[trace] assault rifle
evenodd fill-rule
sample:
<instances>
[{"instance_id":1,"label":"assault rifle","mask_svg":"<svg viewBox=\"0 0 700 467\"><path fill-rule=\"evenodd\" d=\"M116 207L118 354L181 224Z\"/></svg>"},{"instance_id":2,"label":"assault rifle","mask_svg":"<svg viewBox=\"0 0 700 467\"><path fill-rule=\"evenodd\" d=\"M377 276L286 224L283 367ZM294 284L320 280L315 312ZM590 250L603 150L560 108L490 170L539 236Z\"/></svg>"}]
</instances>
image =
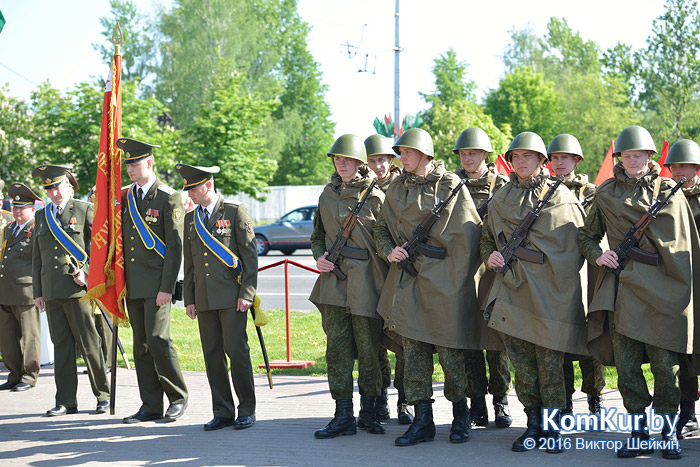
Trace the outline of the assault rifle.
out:
<instances>
[{"instance_id":1,"label":"assault rifle","mask_svg":"<svg viewBox=\"0 0 700 467\"><path fill-rule=\"evenodd\" d=\"M544 264L544 255L540 252L530 250L521 246L528 234L532 226L539 216L542 210L551 198L563 180L563 178L558 178L554 185L545 184L538 200L534 207L530 210L522 221L515 229L510 239L501 251L505 263L503 267L493 268L496 272L504 274L509 270L515 257L531 262L540 264ZM505 239L501 233L501 241Z\"/></svg>"},{"instance_id":2,"label":"assault rifle","mask_svg":"<svg viewBox=\"0 0 700 467\"><path fill-rule=\"evenodd\" d=\"M339 267L338 263L341 257L347 257L352 259L365 260L369 259L369 254L367 249L363 249L353 248L346 245L348 239L357 221L359 214L369 195L376 184L377 179L375 178L360 196L359 200L352 210L345 218L328 253L326 259L334 264L333 273L337 276L339 280L345 280L347 277Z\"/></svg>"},{"instance_id":3,"label":"assault rifle","mask_svg":"<svg viewBox=\"0 0 700 467\"><path fill-rule=\"evenodd\" d=\"M492 198L492 196L491 195L477 210L477 211L481 219L485 218L484 217L487 213L488 205Z\"/></svg>"},{"instance_id":4,"label":"assault rifle","mask_svg":"<svg viewBox=\"0 0 700 467\"><path fill-rule=\"evenodd\" d=\"M461 179L457 186L452 190L447 198L443 201L437 199L437 203L420 223L415 228L410 239L402 246L408 252L408 257L398 263L398 267L404 269L412 276L417 276L418 272L415 268L413 261L415 257L418 253L431 258L444 259L446 254L445 249L441 247L435 247L427 244L428 234L432 227L440 216L442 212L449 203L458 193L464 183L464 179Z\"/></svg>"},{"instance_id":5,"label":"assault rifle","mask_svg":"<svg viewBox=\"0 0 700 467\"><path fill-rule=\"evenodd\" d=\"M617 254L618 268L612 268L605 266L605 270L618 276L624 268L622 263L628 259L633 259L636 261L655 266L659 264L659 259L658 254L646 252L638 248L639 242L644 232L656 217L661 209L668 204L671 197L680 189L686 181L686 177L682 177L676 184L666 198L653 202L649 209L645 212L635 224L631 226L623 238L613 251Z\"/></svg>"}]
</instances>

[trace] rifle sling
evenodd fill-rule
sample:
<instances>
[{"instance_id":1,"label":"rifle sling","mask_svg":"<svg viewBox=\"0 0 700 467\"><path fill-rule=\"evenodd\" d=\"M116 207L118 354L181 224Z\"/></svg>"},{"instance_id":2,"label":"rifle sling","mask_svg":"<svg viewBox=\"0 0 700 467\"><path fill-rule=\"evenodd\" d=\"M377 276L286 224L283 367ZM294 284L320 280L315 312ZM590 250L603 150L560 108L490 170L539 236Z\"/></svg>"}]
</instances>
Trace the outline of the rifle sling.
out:
<instances>
[{"instance_id":1,"label":"rifle sling","mask_svg":"<svg viewBox=\"0 0 700 467\"><path fill-rule=\"evenodd\" d=\"M636 247L631 247L628 253L629 258L635 261L645 264L655 266L659 266L659 255L655 253L650 253L640 249Z\"/></svg>"},{"instance_id":2,"label":"rifle sling","mask_svg":"<svg viewBox=\"0 0 700 467\"><path fill-rule=\"evenodd\" d=\"M358 260L369 260L369 254L367 249L354 248L346 245L342 247L340 252L340 256Z\"/></svg>"}]
</instances>

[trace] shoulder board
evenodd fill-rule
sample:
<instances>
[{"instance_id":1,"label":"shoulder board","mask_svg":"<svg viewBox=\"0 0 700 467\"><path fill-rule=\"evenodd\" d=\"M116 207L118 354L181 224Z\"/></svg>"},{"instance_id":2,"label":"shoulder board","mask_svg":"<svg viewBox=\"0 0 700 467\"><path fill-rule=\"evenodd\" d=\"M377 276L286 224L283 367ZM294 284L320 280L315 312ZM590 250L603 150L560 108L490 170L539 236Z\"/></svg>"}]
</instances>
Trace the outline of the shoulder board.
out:
<instances>
[{"instance_id":1,"label":"shoulder board","mask_svg":"<svg viewBox=\"0 0 700 467\"><path fill-rule=\"evenodd\" d=\"M224 204L228 204L236 206L239 206L241 203L237 201L227 200L225 199L223 200Z\"/></svg>"},{"instance_id":2,"label":"shoulder board","mask_svg":"<svg viewBox=\"0 0 700 467\"><path fill-rule=\"evenodd\" d=\"M160 190L170 195L174 194L177 191L172 188L164 184L162 184L158 186L158 190Z\"/></svg>"}]
</instances>

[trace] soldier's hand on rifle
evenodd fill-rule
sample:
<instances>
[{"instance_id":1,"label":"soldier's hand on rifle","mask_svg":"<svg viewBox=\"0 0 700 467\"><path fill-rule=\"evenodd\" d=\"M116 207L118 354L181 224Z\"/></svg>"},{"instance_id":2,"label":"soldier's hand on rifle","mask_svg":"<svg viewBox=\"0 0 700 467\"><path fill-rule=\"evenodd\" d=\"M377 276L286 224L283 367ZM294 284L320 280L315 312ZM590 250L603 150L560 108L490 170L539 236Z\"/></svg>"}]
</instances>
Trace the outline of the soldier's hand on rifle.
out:
<instances>
[{"instance_id":1,"label":"soldier's hand on rifle","mask_svg":"<svg viewBox=\"0 0 700 467\"><path fill-rule=\"evenodd\" d=\"M86 285L87 283L87 274L86 274L81 270L77 270L73 275L73 280L77 285L81 286L81 287Z\"/></svg>"},{"instance_id":2,"label":"soldier's hand on rifle","mask_svg":"<svg viewBox=\"0 0 700 467\"><path fill-rule=\"evenodd\" d=\"M396 246L392 251L387 257L387 260L390 262L397 263L403 261L409 257L408 252L404 249L405 243L401 246Z\"/></svg>"},{"instance_id":3,"label":"soldier's hand on rifle","mask_svg":"<svg viewBox=\"0 0 700 467\"><path fill-rule=\"evenodd\" d=\"M160 291L157 295L156 300L156 305L159 306L159 307L171 302L172 296L172 294Z\"/></svg>"},{"instance_id":4,"label":"soldier's hand on rifle","mask_svg":"<svg viewBox=\"0 0 700 467\"><path fill-rule=\"evenodd\" d=\"M487 262L487 266L491 269L495 269L496 268L505 266L505 261L502 255L499 251L493 251L489 257Z\"/></svg>"},{"instance_id":5,"label":"soldier's hand on rifle","mask_svg":"<svg viewBox=\"0 0 700 467\"><path fill-rule=\"evenodd\" d=\"M252 305L252 301L247 300L240 298L238 300L237 307L237 311L242 312L247 312Z\"/></svg>"},{"instance_id":6,"label":"soldier's hand on rifle","mask_svg":"<svg viewBox=\"0 0 700 467\"><path fill-rule=\"evenodd\" d=\"M191 304L186 306L186 315L192 319L195 319L196 317L196 309L194 304Z\"/></svg>"},{"instance_id":7,"label":"soldier's hand on rifle","mask_svg":"<svg viewBox=\"0 0 700 467\"><path fill-rule=\"evenodd\" d=\"M606 250L601 256L596 259L596 264L601 267L606 266L610 268L615 269L619 266L617 254L612 250Z\"/></svg>"},{"instance_id":8,"label":"soldier's hand on rifle","mask_svg":"<svg viewBox=\"0 0 700 467\"><path fill-rule=\"evenodd\" d=\"M328 255L328 252L325 252L324 255L317 260L317 269L321 271L322 272L330 272L334 269L334 265L332 262L325 259Z\"/></svg>"}]
</instances>

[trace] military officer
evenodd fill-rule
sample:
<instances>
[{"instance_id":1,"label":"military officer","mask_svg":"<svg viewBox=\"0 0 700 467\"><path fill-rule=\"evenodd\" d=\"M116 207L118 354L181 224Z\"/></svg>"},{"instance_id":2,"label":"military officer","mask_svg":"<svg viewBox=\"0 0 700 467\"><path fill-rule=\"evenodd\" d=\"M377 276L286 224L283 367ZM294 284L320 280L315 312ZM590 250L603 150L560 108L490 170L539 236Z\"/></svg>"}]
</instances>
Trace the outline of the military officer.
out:
<instances>
[{"instance_id":1,"label":"military officer","mask_svg":"<svg viewBox=\"0 0 700 467\"><path fill-rule=\"evenodd\" d=\"M700 228L700 179L698 175L700 168L700 146L694 141L687 139L682 139L673 144L669 150L664 165L669 168L674 179L677 183L683 176L687 179L682 189L683 193L688 201L697 226ZM681 392L680 407L680 415L676 430L678 438L682 439L692 432L697 432L699 428L695 412L695 403L698 399L698 377L690 363L688 356L680 354L680 362L679 383Z\"/></svg>"},{"instance_id":2,"label":"military officer","mask_svg":"<svg viewBox=\"0 0 700 467\"><path fill-rule=\"evenodd\" d=\"M160 181L154 171L154 158L152 150L157 146L126 138L119 138L116 144L123 151L127 172L133 184L123 190L122 203L125 209L122 223L127 293L126 303L133 332L134 359L142 404L138 412L123 419L124 423L136 423L160 419L163 415L163 393L167 396L170 404L165 413L165 418L174 419L183 416L187 403L187 390L174 344L170 335L171 323L171 300L182 259L182 240L184 212L180 194Z\"/></svg>"},{"instance_id":3,"label":"military officer","mask_svg":"<svg viewBox=\"0 0 700 467\"><path fill-rule=\"evenodd\" d=\"M212 398L214 418L203 426L205 431L217 430L232 425L237 429L248 428L254 424L256 402L252 369L246 331L247 313L255 298L258 263L254 233L250 216L243 205L225 201L215 190L213 175L219 172L219 167L197 167L180 163L176 167L183 179L184 188L198 208L185 215L184 269L184 299L187 315L193 319L197 318ZM235 407L228 376L227 355L230 360L232 381L239 402L237 420Z\"/></svg>"},{"instance_id":4,"label":"military officer","mask_svg":"<svg viewBox=\"0 0 700 467\"><path fill-rule=\"evenodd\" d=\"M594 184L588 182L588 176L584 174L576 174L575 170L584 159L582 150L579 142L572 134L561 134L553 138L547 149L548 156L551 160L552 168L556 176L564 178L563 184L567 186L587 210L590 206L596 188ZM593 356L584 356L578 359L582 377L582 391L587 394L587 400L590 413L599 413L602 402L602 392L605 387L605 367ZM562 412L570 414L573 410L574 376L573 361L568 358L564 365L567 398L565 407ZM600 267L588 263L587 267L588 300L592 297L593 287L597 277L602 272Z\"/></svg>"},{"instance_id":5,"label":"military officer","mask_svg":"<svg viewBox=\"0 0 700 467\"><path fill-rule=\"evenodd\" d=\"M474 278L480 263L478 248L480 218L469 193L455 174L446 171L443 162L434 160L432 138L424 129L408 129L397 141L393 148L400 156L405 170L388 188L385 201L374 228L374 235L378 254L392 263L379 302L378 311L385 320L384 328L401 338L405 360L404 386L408 403L414 405L415 414L413 422L404 435L395 440L396 446L407 446L434 439L435 431L432 408L433 347L437 351L445 376L445 396L453 405L453 420L449 437L451 442L460 443L468 440L470 433L469 415L465 396L466 384L464 349L478 348L477 335L470 325L474 313L479 313ZM404 247L417 226L441 200L447 200L454 191L454 196L431 228L427 242L412 258ZM405 260L410 260L416 276L398 265Z\"/></svg>"},{"instance_id":6,"label":"military officer","mask_svg":"<svg viewBox=\"0 0 700 467\"><path fill-rule=\"evenodd\" d=\"M512 444L512 451L519 452L529 450L527 439L553 438L555 442L547 444L547 453L560 453L564 449L558 430L542 432L542 417L544 409L562 409L565 405L565 389L563 369L565 353L585 354L586 326L580 272L584 260L577 248L576 238L579 226L583 225L584 211L570 191L559 185L530 229L522 248L529 250L529 255L515 257L506 271L500 269L506 265L502 251L517 227L540 200L551 191L554 183L542 165L547 159L544 141L534 132L523 132L515 137L506 153L506 158L513 166L510 181L492 197L482 230L481 254L488 267L499 270L486 302L485 315L489 317L488 326L501 333L510 359L514 366L516 393L527 413L527 431Z\"/></svg>"},{"instance_id":7,"label":"military officer","mask_svg":"<svg viewBox=\"0 0 700 467\"><path fill-rule=\"evenodd\" d=\"M700 349L694 335L694 324L700 317L691 300L699 291L694 289L695 274L700 260L700 243L690 207L686 199L678 193L670 199L644 232L630 258L620 265L615 250L602 250L598 244L606 233L611 247L617 246L631 227L643 216L653 202L667 197L674 184L671 180L659 176L661 167L650 158L656 151L654 141L647 130L639 126L630 126L621 131L615 144L616 156L620 160L613 169L614 177L599 186L584 225L579 232L579 246L588 261L614 270L621 266L620 276L608 271L598 280L588 314L588 347L603 363L614 362L617 368L619 389L628 413L643 414L651 402L658 414L673 416L677 412L680 399L678 376L680 354L696 354ZM681 448L673 445L677 434L667 422L661 432L663 439L669 441L667 448L662 450L663 458L676 459L681 458ZM618 457L632 457L653 452L634 441L616 452ZM654 395L650 395L641 367L645 352L649 359L654 379ZM637 440L649 439L648 427L645 420L640 426L633 427L631 437Z\"/></svg>"},{"instance_id":8,"label":"military officer","mask_svg":"<svg viewBox=\"0 0 700 467\"><path fill-rule=\"evenodd\" d=\"M357 426L373 434L381 434L385 432L377 417L376 400L381 395L382 381L378 356L383 323L376 312L376 305L388 265L373 252L372 228L385 194L376 186L367 192L374 176L366 166L366 151L362 140L357 135L345 134L335 141L327 155L332 161L335 171L319 198L319 206L314 221L314 228L311 238L313 255L321 272L308 299L321 311L327 339L326 357L328 368L328 382L331 395L336 404L335 416L326 427L315 432L315 438L323 439L355 434ZM358 218L336 263L326 259L345 219L365 194L367 199L357 214ZM353 385L354 347L357 349L358 367L358 385L361 396L365 398L358 423L354 418L352 401Z\"/></svg>"},{"instance_id":9,"label":"military officer","mask_svg":"<svg viewBox=\"0 0 700 467\"><path fill-rule=\"evenodd\" d=\"M467 378L467 397L471 398L470 417L472 425L488 426L488 413L485 397L487 391L492 394L496 427L507 428L513 423L509 411L507 395L510 389L511 377L509 360L500 340L487 326L481 314L475 314L474 327L480 328L490 347L486 352L490 376L487 380L484 350L465 350L465 359ZM488 203L495 192L508 182L508 178L498 172L494 163L488 162L489 156L493 151L489 137L481 128L471 127L464 130L457 139L453 152L459 156L462 167L454 172L463 179L481 217L485 216ZM477 272L478 282L477 296L482 306L494 280L494 273L482 264Z\"/></svg>"},{"instance_id":10,"label":"military officer","mask_svg":"<svg viewBox=\"0 0 700 467\"><path fill-rule=\"evenodd\" d=\"M93 393L98 399L96 413L105 413L109 405L109 387L99 347L99 339L92 316L92 306L79 300L86 292L93 211L93 205L71 198L78 185L68 166L42 165L32 171L32 176L40 179L51 201L47 206L36 213L33 240L32 276L33 294L37 308L46 310L50 333L55 349L56 406L47 412L47 417L77 413L77 388L76 345L86 364Z\"/></svg>"},{"instance_id":11,"label":"military officer","mask_svg":"<svg viewBox=\"0 0 700 467\"><path fill-rule=\"evenodd\" d=\"M367 155L367 165L375 174L377 178L377 185L385 193L391 181L398 177L402 171L394 164L395 154L392 148L393 140L378 134L369 136L364 142ZM398 345L393 347L396 358L394 386L398 390L397 416L400 424L411 424L413 416L407 403L403 386L404 364L403 352ZM380 421L388 421L390 417L387 396L387 390L391 383L391 368L386 346L383 341L380 347L379 355L382 377L382 394L377 400L376 410Z\"/></svg>"},{"instance_id":12,"label":"military officer","mask_svg":"<svg viewBox=\"0 0 700 467\"><path fill-rule=\"evenodd\" d=\"M32 285L32 237L35 211L34 202L41 199L31 189L20 183L13 183L7 191L12 202L13 222L5 226L0 256L0 340L0 351L3 356L3 361L9 372L8 381L0 386L0 390L9 390L16 392L29 390L36 385L39 369L39 354L41 338L40 311L34 304Z\"/></svg>"}]
</instances>

